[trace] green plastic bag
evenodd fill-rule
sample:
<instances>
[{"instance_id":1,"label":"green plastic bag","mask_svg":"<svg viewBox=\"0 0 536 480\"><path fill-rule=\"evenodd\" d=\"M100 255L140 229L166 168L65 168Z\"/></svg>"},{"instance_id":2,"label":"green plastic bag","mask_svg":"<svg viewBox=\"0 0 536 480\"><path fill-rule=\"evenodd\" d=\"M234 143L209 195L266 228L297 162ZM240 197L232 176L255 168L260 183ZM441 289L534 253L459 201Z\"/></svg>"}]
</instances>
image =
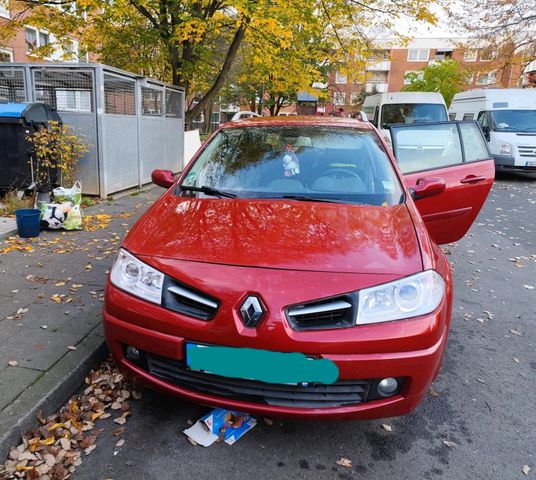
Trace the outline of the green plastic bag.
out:
<instances>
[{"instance_id":1,"label":"green plastic bag","mask_svg":"<svg viewBox=\"0 0 536 480\"><path fill-rule=\"evenodd\" d=\"M74 205L80 205L82 196L81 189L81 183L77 180L71 188L58 187L53 190L53 195L55 202L61 203L66 202L70 202Z\"/></svg>"},{"instance_id":2,"label":"green plastic bag","mask_svg":"<svg viewBox=\"0 0 536 480\"><path fill-rule=\"evenodd\" d=\"M82 230L82 216L80 208L80 205L74 205L69 211L65 220L63 224L63 229L68 231L71 230Z\"/></svg>"}]
</instances>

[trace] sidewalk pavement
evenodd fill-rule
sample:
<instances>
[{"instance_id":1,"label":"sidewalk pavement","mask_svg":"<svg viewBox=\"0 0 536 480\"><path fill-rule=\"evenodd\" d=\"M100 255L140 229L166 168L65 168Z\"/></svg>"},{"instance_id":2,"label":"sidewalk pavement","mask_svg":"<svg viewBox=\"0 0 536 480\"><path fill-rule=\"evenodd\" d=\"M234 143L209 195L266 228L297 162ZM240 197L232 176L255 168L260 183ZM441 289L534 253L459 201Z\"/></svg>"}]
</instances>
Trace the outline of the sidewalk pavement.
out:
<instances>
[{"instance_id":1,"label":"sidewalk pavement","mask_svg":"<svg viewBox=\"0 0 536 480\"><path fill-rule=\"evenodd\" d=\"M101 323L101 314L106 274L111 266L124 235L136 220L164 190L152 188L84 209L84 230L71 232L55 231L42 232L36 239L19 239L16 235L0 240L0 462L7 454L10 447L18 444L22 433L35 425L37 412L41 410L45 416L54 413L82 383L87 372L106 353Z\"/></svg>"}]
</instances>

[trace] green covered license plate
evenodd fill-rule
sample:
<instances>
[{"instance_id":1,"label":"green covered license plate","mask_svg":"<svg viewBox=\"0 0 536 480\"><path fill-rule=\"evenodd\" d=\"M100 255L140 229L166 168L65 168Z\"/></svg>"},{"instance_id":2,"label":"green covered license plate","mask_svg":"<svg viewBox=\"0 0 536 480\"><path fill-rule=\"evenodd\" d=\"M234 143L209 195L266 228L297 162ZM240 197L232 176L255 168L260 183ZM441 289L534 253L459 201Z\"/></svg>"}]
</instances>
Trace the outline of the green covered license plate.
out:
<instances>
[{"instance_id":1,"label":"green covered license plate","mask_svg":"<svg viewBox=\"0 0 536 480\"><path fill-rule=\"evenodd\" d=\"M311 383L333 384L338 378L338 369L336 364L328 359L311 359L300 353L283 353L257 349L195 344L196 343L186 343L186 364L191 370L200 371L231 378L248 379L277 384L296 384L304 382Z\"/></svg>"}]
</instances>

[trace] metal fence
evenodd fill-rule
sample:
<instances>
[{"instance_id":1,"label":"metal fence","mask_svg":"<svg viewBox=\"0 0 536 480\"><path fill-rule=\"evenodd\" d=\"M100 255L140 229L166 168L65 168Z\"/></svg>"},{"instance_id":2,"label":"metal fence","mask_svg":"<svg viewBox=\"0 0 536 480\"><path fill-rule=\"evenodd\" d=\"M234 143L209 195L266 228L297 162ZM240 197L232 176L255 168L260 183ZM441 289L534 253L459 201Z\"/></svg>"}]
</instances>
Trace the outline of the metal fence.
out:
<instances>
[{"instance_id":1,"label":"metal fence","mask_svg":"<svg viewBox=\"0 0 536 480\"><path fill-rule=\"evenodd\" d=\"M30 64L0 65L0 102L13 102L36 101L45 102L57 109L63 121L83 135L90 148L77 165L76 176L82 183L84 193L98 195L104 198L113 193L150 182L150 174L154 168L165 168L176 172L182 169L184 128L184 94L182 90L160 82L135 75L100 64L49 63L45 64Z\"/></svg>"}]
</instances>

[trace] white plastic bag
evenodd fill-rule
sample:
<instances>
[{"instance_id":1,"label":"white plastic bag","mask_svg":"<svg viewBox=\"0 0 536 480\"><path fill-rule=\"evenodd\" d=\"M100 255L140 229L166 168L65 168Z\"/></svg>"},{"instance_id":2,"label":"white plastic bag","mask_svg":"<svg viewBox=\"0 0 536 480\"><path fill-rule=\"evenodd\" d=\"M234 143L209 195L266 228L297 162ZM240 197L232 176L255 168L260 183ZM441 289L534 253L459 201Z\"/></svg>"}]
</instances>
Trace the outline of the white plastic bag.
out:
<instances>
[{"instance_id":1,"label":"white plastic bag","mask_svg":"<svg viewBox=\"0 0 536 480\"><path fill-rule=\"evenodd\" d=\"M81 204L81 183L77 180L71 188L58 187L53 190L53 195L55 202L61 203L66 202L71 202L73 206Z\"/></svg>"}]
</instances>

